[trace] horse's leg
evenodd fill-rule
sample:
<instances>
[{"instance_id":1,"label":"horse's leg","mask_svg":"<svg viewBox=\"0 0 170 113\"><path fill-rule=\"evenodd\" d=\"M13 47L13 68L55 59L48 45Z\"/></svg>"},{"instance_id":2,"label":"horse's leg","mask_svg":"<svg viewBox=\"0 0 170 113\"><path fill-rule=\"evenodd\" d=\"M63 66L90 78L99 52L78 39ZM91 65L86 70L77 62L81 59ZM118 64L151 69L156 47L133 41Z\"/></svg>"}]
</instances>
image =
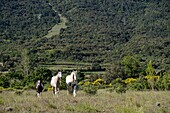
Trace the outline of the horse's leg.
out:
<instances>
[{"instance_id":1,"label":"horse's leg","mask_svg":"<svg viewBox=\"0 0 170 113\"><path fill-rule=\"evenodd\" d=\"M37 91L37 97L40 97L40 93L41 92Z\"/></svg>"},{"instance_id":2,"label":"horse's leg","mask_svg":"<svg viewBox=\"0 0 170 113\"><path fill-rule=\"evenodd\" d=\"M59 94L59 86L57 89L57 94Z\"/></svg>"},{"instance_id":3,"label":"horse's leg","mask_svg":"<svg viewBox=\"0 0 170 113\"><path fill-rule=\"evenodd\" d=\"M69 95L69 86L70 85L66 84L67 88L67 95Z\"/></svg>"},{"instance_id":4,"label":"horse's leg","mask_svg":"<svg viewBox=\"0 0 170 113\"><path fill-rule=\"evenodd\" d=\"M59 84L60 86L59 80L56 85L57 94L59 95Z\"/></svg>"},{"instance_id":5,"label":"horse's leg","mask_svg":"<svg viewBox=\"0 0 170 113\"><path fill-rule=\"evenodd\" d=\"M57 93L57 87L55 87L55 96Z\"/></svg>"},{"instance_id":6,"label":"horse's leg","mask_svg":"<svg viewBox=\"0 0 170 113\"><path fill-rule=\"evenodd\" d=\"M52 87L53 91L53 94L55 94L55 87Z\"/></svg>"},{"instance_id":7,"label":"horse's leg","mask_svg":"<svg viewBox=\"0 0 170 113\"><path fill-rule=\"evenodd\" d=\"M73 88L73 95L75 98L76 94L76 89L77 85L74 85Z\"/></svg>"},{"instance_id":8,"label":"horse's leg","mask_svg":"<svg viewBox=\"0 0 170 113\"><path fill-rule=\"evenodd\" d=\"M39 92L40 96L42 95L42 90Z\"/></svg>"}]
</instances>

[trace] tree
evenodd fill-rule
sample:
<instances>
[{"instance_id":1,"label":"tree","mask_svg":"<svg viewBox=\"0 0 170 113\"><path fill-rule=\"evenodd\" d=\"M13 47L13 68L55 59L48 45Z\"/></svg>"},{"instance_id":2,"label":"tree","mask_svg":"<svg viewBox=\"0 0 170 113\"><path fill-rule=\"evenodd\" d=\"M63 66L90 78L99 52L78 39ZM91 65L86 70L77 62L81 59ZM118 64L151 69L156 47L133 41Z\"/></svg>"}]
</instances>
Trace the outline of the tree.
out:
<instances>
[{"instance_id":1,"label":"tree","mask_svg":"<svg viewBox=\"0 0 170 113\"><path fill-rule=\"evenodd\" d=\"M139 61L133 56L125 56L122 61L123 68L125 73L127 77L133 77L131 78L135 77L139 77L140 69Z\"/></svg>"},{"instance_id":2,"label":"tree","mask_svg":"<svg viewBox=\"0 0 170 113\"><path fill-rule=\"evenodd\" d=\"M151 87L153 91L156 84L157 80L154 75L156 75L154 73L154 69L152 65L152 63L150 60L149 63L147 65L146 72L146 76L149 78L147 79L150 86L151 86Z\"/></svg>"},{"instance_id":3,"label":"tree","mask_svg":"<svg viewBox=\"0 0 170 113\"><path fill-rule=\"evenodd\" d=\"M101 70L101 67L99 63L98 62L94 62L93 64L92 62L92 70Z\"/></svg>"},{"instance_id":4,"label":"tree","mask_svg":"<svg viewBox=\"0 0 170 113\"><path fill-rule=\"evenodd\" d=\"M123 78L124 74L122 67L120 63L121 62L115 62L115 63L111 65L111 66L106 69L106 75L104 77L105 82L106 80L106 83L110 83L117 78Z\"/></svg>"},{"instance_id":5,"label":"tree","mask_svg":"<svg viewBox=\"0 0 170 113\"><path fill-rule=\"evenodd\" d=\"M152 65L152 61L149 61L148 65L147 63L146 75L149 76L154 76L154 69Z\"/></svg>"},{"instance_id":6,"label":"tree","mask_svg":"<svg viewBox=\"0 0 170 113\"><path fill-rule=\"evenodd\" d=\"M29 63L30 65L30 62L28 54L28 50L27 49L23 49L21 52L21 61L20 65L21 63L21 68L23 72L24 75L28 76L30 67Z\"/></svg>"}]
</instances>

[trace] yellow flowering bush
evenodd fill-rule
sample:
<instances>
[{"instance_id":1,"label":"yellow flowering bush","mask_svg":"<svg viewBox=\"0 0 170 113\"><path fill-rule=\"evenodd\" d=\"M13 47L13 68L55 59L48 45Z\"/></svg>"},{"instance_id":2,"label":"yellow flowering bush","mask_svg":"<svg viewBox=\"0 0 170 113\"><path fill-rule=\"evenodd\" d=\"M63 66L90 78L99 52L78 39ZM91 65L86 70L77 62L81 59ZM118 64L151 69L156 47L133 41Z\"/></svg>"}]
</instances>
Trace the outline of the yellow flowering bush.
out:
<instances>
[{"instance_id":1,"label":"yellow flowering bush","mask_svg":"<svg viewBox=\"0 0 170 113\"><path fill-rule=\"evenodd\" d=\"M159 80L160 78L160 76L156 76L148 75L144 77L147 79L155 79Z\"/></svg>"},{"instance_id":2,"label":"yellow flowering bush","mask_svg":"<svg viewBox=\"0 0 170 113\"><path fill-rule=\"evenodd\" d=\"M92 83L88 81L89 82L84 82L84 84L82 85L87 86L91 84Z\"/></svg>"},{"instance_id":3,"label":"yellow flowering bush","mask_svg":"<svg viewBox=\"0 0 170 113\"><path fill-rule=\"evenodd\" d=\"M157 87L156 86L158 83L160 79L160 76L150 75L148 75L144 77L147 79L147 80L152 90L153 90Z\"/></svg>"},{"instance_id":4,"label":"yellow flowering bush","mask_svg":"<svg viewBox=\"0 0 170 113\"><path fill-rule=\"evenodd\" d=\"M104 83L104 80L103 80L99 78L100 79L98 79L91 83L94 85L100 85Z\"/></svg>"},{"instance_id":5,"label":"yellow flowering bush","mask_svg":"<svg viewBox=\"0 0 170 113\"><path fill-rule=\"evenodd\" d=\"M84 83L84 81L81 81L77 84L79 85L83 85Z\"/></svg>"},{"instance_id":6,"label":"yellow flowering bush","mask_svg":"<svg viewBox=\"0 0 170 113\"><path fill-rule=\"evenodd\" d=\"M136 81L137 81L137 79L131 78L127 78L127 79L123 81L127 84L132 83Z\"/></svg>"},{"instance_id":7,"label":"yellow flowering bush","mask_svg":"<svg viewBox=\"0 0 170 113\"><path fill-rule=\"evenodd\" d=\"M113 85L111 83L107 86L112 87Z\"/></svg>"},{"instance_id":8,"label":"yellow flowering bush","mask_svg":"<svg viewBox=\"0 0 170 113\"><path fill-rule=\"evenodd\" d=\"M51 86L50 88L49 86L48 91L52 91L53 90Z\"/></svg>"}]
</instances>

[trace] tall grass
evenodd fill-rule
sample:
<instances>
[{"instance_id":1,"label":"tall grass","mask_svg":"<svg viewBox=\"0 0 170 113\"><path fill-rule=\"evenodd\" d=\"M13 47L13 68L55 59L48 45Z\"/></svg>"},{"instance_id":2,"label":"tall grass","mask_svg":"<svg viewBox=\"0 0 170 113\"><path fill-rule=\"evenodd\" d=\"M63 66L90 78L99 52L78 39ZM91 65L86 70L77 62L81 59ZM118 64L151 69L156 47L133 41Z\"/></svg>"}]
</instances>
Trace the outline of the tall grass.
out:
<instances>
[{"instance_id":1,"label":"tall grass","mask_svg":"<svg viewBox=\"0 0 170 113\"><path fill-rule=\"evenodd\" d=\"M106 92L106 90L98 90L97 94L95 95L88 95L85 93L81 91L78 92L77 97L72 97L71 95L67 95L67 91L61 91L58 97L53 95L52 92L48 91L49 92L43 92L41 97L39 97L39 98L35 96L36 92L32 90L31 91L29 90L30 91L25 91L21 94L19 95L13 91L3 91L0 95L0 113L4 113L7 112L7 107L11 107L13 113L63 113L61 112L70 113L95 113L99 112L104 113L102 112L109 113L168 113L170 110L170 92L166 91L162 91L158 92L154 91L138 92L127 92L122 94L112 93Z\"/></svg>"}]
</instances>

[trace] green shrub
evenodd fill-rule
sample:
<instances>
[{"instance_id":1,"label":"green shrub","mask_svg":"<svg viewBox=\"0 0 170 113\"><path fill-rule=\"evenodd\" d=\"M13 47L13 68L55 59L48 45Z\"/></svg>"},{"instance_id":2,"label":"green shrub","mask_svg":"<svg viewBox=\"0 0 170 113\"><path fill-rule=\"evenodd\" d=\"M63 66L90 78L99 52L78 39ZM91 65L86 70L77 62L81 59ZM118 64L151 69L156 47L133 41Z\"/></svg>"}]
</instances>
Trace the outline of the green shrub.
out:
<instances>
[{"instance_id":1,"label":"green shrub","mask_svg":"<svg viewBox=\"0 0 170 113\"><path fill-rule=\"evenodd\" d=\"M120 94L125 93L126 93L126 88L121 84L119 84L118 87L115 88L115 91L118 93L122 93Z\"/></svg>"},{"instance_id":2,"label":"green shrub","mask_svg":"<svg viewBox=\"0 0 170 113\"><path fill-rule=\"evenodd\" d=\"M149 89L149 86L147 80L142 76L138 78L137 81L133 82L134 83L127 84L127 89L139 91Z\"/></svg>"},{"instance_id":3,"label":"green shrub","mask_svg":"<svg viewBox=\"0 0 170 113\"><path fill-rule=\"evenodd\" d=\"M47 90L52 87L51 86L50 84L45 84L44 87L43 91L49 91Z\"/></svg>"},{"instance_id":4,"label":"green shrub","mask_svg":"<svg viewBox=\"0 0 170 113\"><path fill-rule=\"evenodd\" d=\"M88 86L83 87L83 91L87 93L88 94L93 95L97 93L97 87L96 87L92 85L88 85Z\"/></svg>"},{"instance_id":5,"label":"green shrub","mask_svg":"<svg viewBox=\"0 0 170 113\"><path fill-rule=\"evenodd\" d=\"M122 79L120 78L118 78L112 81L112 88L109 89L110 92L113 92L114 91L118 93L125 93L126 91L126 86Z\"/></svg>"},{"instance_id":6,"label":"green shrub","mask_svg":"<svg viewBox=\"0 0 170 113\"><path fill-rule=\"evenodd\" d=\"M0 87L0 91L6 90L2 87Z\"/></svg>"},{"instance_id":7,"label":"green shrub","mask_svg":"<svg viewBox=\"0 0 170 113\"><path fill-rule=\"evenodd\" d=\"M8 87L10 88L6 88L6 91L14 91L14 88Z\"/></svg>"},{"instance_id":8,"label":"green shrub","mask_svg":"<svg viewBox=\"0 0 170 113\"><path fill-rule=\"evenodd\" d=\"M169 77L168 73L163 73L163 77L162 75L159 80L156 84L156 89L161 90L170 90L170 75Z\"/></svg>"}]
</instances>

